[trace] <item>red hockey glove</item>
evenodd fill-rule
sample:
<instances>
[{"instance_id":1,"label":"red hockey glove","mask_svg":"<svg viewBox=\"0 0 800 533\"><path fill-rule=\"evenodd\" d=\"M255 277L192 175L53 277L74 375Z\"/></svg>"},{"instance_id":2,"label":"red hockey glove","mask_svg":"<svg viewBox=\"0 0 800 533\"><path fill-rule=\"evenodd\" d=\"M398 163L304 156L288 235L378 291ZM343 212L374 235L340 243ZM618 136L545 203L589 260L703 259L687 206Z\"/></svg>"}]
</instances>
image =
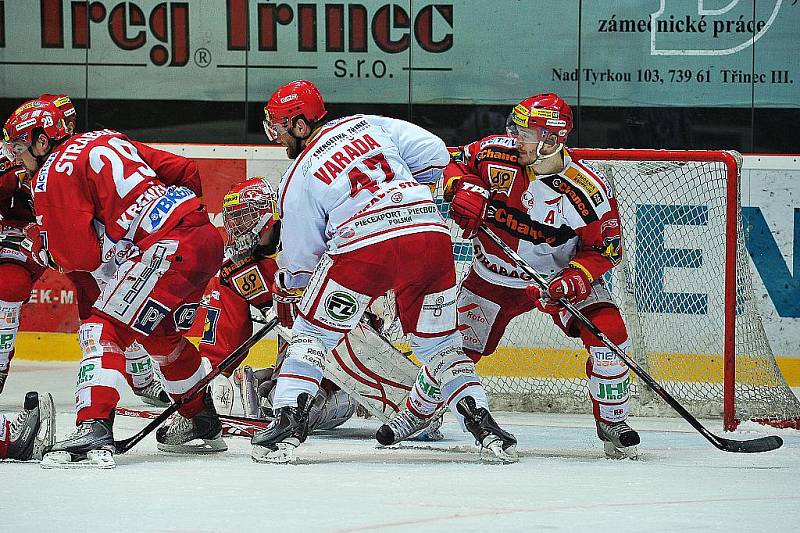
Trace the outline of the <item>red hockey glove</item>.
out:
<instances>
[{"instance_id":1,"label":"red hockey glove","mask_svg":"<svg viewBox=\"0 0 800 533\"><path fill-rule=\"evenodd\" d=\"M580 303L588 298L591 292L591 282L586 274L581 270L577 268L566 268L560 275L550 282L548 289L551 297L553 300L565 299L574 304Z\"/></svg>"},{"instance_id":2,"label":"red hockey glove","mask_svg":"<svg viewBox=\"0 0 800 533\"><path fill-rule=\"evenodd\" d=\"M531 285L526 288L526 295L533 301L536 308L542 312L554 315L558 314L563 307L557 302L549 298L548 294L543 294L537 285Z\"/></svg>"},{"instance_id":3,"label":"red hockey glove","mask_svg":"<svg viewBox=\"0 0 800 533\"><path fill-rule=\"evenodd\" d=\"M22 243L22 247L27 250L35 263L44 268L51 268L55 270L59 270L59 268L52 259L41 238L40 228L36 223L31 223L22 228L26 238Z\"/></svg>"},{"instance_id":4,"label":"red hockey glove","mask_svg":"<svg viewBox=\"0 0 800 533\"><path fill-rule=\"evenodd\" d=\"M559 312L562 306L557 301L561 299L565 299L574 305L587 299L591 292L591 283L588 277L582 270L575 268L567 268L548 284L548 294L543 295L538 286L532 285L526 288L526 293L534 302L537 309L550 314L555 314Z\"/></svg>"},{"instance_id":5,"label":"red hockey glove","mask_svg":"<svg viewBox=\"0 0 800 533\"><path fill-rule=\"evenodd\" d=\"M462 238L469 239L476 235L485 218L489 201L489 191L479 185L459 180L449 211L450 217L463 231Z\"/></svg>"},{"instance_id":6,"label":"red hockey glove","mask_svg":"<svg viewBox=\"0 0 800 533\"><path fill-rule=\"evenodd\" d=\"M285 286L284 270L278 270L275 275L274 283L271 288L274 303L276 307L276 313L280 324L289 329L293 328L294 319L297 314L297 310L296 306L302 297L303 289L290 289Z\"/></svg>"}]
</instances>

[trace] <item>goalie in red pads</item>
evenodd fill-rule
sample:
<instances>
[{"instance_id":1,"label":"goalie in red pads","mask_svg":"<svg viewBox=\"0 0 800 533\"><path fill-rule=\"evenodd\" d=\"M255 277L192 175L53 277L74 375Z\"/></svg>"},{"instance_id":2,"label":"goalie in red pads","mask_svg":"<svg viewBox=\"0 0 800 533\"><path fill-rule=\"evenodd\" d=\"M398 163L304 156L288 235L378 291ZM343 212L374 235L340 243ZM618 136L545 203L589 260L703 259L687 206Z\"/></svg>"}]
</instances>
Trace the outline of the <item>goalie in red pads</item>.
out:
<instances>
[{"instance_id":1,"label":"goalie in red pads","mask_svg":"<svg viewBox=\"0 0 800 533\"><path fill-rule=\"evenodd\" d=\"M445 170L445 198L451 200L450 216L463 230L463 237L473 239L474 259L468 275L463 281L458 297L459 327L466 332L464 350L475 361L494 352L510 320L535 308L549 314L566 335L580 338L589 354L586 367L597 432L609 456L636 456L640 436L628 426L629 368L570 315L556 300L568 299L617 344L626 350L629 341L624 321L601 276L621 260L621 229L617 205L610 184L599 171L572 159L564 143L572 127L572 114L568 105L554 93L534 95L515 106L508 119L506 135L493 135L452 150L452 161ZM549 279L549 291L546 295L530 283L523 271L478 229L484 223L540 273Z\"/></svg>"}]
</instances>

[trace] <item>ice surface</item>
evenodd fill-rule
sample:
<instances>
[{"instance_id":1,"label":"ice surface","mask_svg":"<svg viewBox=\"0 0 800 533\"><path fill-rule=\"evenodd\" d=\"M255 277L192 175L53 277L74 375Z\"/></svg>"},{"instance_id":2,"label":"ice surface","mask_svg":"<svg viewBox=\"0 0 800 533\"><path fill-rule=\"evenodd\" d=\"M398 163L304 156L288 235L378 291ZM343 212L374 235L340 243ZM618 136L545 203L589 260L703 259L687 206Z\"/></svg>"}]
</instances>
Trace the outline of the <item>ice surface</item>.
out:
<instances>
[{"instance_id":1,"label":"ice surface","mask_svg":"<svg viewBox=\"0 0 800 533\"><path fill-rule=\"evenodd\" d=\"M373 437L378 421L356 419L337 431L312 436L298 451L299 465L266 465L251 463L247 439L228 438L229 452L213 456L189 457L159 453L152 436L118 459L115 471L43 470L36 463L0 463L0 531L143 531L262 531L555 531L630 532L653 531L798 531L800 513L800 431L774 430L751 424L728 438L749 438L770 433L782 434L786 443L780 451L762 454L728 454L715 449L681 419L631 418L630 424L640 431L643 443L640 461L606 461L589 416L499 413L496 418L520 440L521 463L504 466L479 464L470 436L462 434L451 417L443 425L447 440L430 444L408 444L396 449L377 449ZM27 389L53 392L57 404L59 436L70 432L74 421L72 402L76 364L17 362L0 399L0 412L17 412ZM130 436L147 421L119 416L114 427L118 439ZM124 396L121 405L144 408L132 394ZM713 432L721 434L720 420L702 421Z\"/></svg>"}]
</instances>

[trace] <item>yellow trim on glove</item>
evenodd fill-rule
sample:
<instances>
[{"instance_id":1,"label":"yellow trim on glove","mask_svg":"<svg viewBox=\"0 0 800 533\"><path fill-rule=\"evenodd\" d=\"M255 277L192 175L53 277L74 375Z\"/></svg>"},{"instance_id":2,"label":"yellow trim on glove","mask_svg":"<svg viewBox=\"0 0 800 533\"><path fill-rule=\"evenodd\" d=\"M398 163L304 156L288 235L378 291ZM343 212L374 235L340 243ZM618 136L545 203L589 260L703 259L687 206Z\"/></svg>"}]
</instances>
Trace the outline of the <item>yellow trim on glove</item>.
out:
<instances>
[{"instance_id":1,"label":"yellow trim on glove","mask_svg":"<svg viewBox=\"0 0 800 533\"><path fill-rule=\"evenodd\" d=\"M573 267L583 272L586 276L590 283L594 283L594 278L592 275L584 266L579 263L575 261L569 261L569 266Z\"/></svg>"}]
</instances>

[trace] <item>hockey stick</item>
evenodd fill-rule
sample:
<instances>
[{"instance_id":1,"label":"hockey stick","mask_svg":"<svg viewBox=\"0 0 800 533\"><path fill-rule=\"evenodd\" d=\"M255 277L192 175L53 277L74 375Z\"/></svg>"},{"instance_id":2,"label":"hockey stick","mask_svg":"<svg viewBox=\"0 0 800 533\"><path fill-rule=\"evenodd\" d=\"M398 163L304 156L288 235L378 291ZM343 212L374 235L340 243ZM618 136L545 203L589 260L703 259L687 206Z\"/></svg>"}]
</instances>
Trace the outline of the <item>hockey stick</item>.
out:
<instances>
[{"instance_id":1,"label":"hockey stick","mask_svg":"<svg viewBox=\"0 0 800 533\"><path fill-rule=\"evenodd\" d=\"M223 437L239 436L244 437L251 437L258 431L265 428L269 425L270 421L265 419L260 419L231 415L226 415L220 414L219 417L222 424ZM154 411L133 409L121 407L117 407L115 410L116 415L155 420L161 413Z\"/></svg>"},{"instance_id":2,"label":"hockey stick","mask_svg":"<svg viewBox=\"0 0 800 533\"><path fill-rule=\"evenodd\" d=\"M750 453L772 451L782 446L783 440L778 436L769 436L741 441L723 438L712 433L707 429L635 361L618 346L611 341L598 327L566 299L560 299L559 303L565 307L569 312L607 347L611 350L643 381L658 395L714 446L723 451L729 452ZM548 285L544 277L529 266L522 257L497 236L489 227L482 226L480 230L507 254L533 281L541 290L547 292Z\"/></svg>"},{"instance_id":3,"label":"hockey stick","mask_svg":"<svg viewBox=\"0 0 800 533\"><path fill-rule=\"evenodd\" d=\"M168 407L150 423L132 437L119 441L115 441L116 454L124 454L164 422L182 406L204 391L207 385L217 376L224 371L239 365L249 350L279 323L276 316L240 345L215 368L197 383L179 399Z\"/></svg>"}]
</instances>

